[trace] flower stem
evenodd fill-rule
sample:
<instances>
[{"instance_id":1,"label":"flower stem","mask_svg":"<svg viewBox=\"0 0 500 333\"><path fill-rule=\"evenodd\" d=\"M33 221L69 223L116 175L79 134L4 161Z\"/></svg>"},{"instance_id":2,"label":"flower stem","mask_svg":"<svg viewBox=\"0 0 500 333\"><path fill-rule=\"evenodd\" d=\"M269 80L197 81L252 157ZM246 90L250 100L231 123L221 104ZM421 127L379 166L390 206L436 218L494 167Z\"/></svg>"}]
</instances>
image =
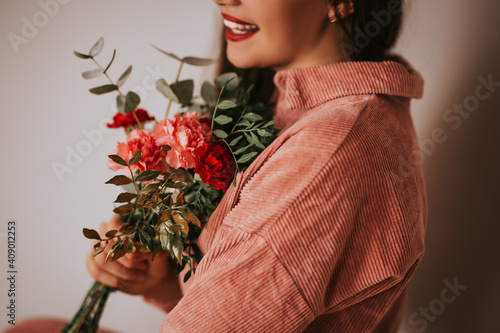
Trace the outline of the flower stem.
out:
<instances>
[{"instance_id":1,"label":"flower stem","mask_svg":"<svg viewBox=\"0 0 500 333\"><path fill-rule=\"evenodd\" d=\"M93 60L93 61L104 74L110 82L111 84L115 85L114 81L110 78L108 74L104 70L100 64L92 57L91 59ZM139 129L143 129L143 127L136 114L134 109L134 111L132 113L136 121L139 128ZM124 99L125 97L118 87L118 89L117 90L120 96L122 96Z\"/></svg>"},{"instance_id":2,"label":"flower stem","mask_svg":"<svg viewBox=\"0 0 500 333\"><path fill-rule=\"evenodd\" d=\"M177 74L176 79L173 86L174 90L175 90L176 87L179 79L180 75L184 62L185 61L181 61ZM168 117L172 102L172 100L170 99L168 104L165 116L165 120L169 119L168 118Z\"/></svg>"}]
</instances>

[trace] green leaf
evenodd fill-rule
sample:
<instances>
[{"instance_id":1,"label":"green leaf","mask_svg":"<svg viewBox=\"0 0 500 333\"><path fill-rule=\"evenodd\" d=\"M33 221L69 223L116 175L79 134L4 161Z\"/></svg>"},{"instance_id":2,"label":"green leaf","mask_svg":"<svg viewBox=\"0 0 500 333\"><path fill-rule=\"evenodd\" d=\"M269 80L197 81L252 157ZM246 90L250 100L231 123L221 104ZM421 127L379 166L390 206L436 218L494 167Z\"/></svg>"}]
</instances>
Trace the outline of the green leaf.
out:
<instances>
[{"instance_id":1,"label":"green leaf","mask_svg":"<svg viewBox=\"0 0 500 333\"><path fill-rule=\"evenodd\" d=\"M158 91L162 93L165 97L173 101L174 102L179 103L179 100L171 88L168 84L165 79L161 78L156 81L156 87Z\"/></svg>"},{"instance_id":2,"label":"green leaf","mask_svg":"<svg viewBox=\"0 0 500 333\"><path fill-rule=\"evenodd\" d=\"M214 88L210 82L206 81L204 81L204 82L201 89L201 95L205 102L209 105L215 105L217 101L216 93Z\"/></svg>"},{"instance_id":3,"label":"green leaf","mask_svg":"<svg viewBox=\"0 0 500 333\"><path fill-rule=\"evenodd\" d=\"M278 123L278 121L272 120L273 121L269 121L262 126L262 128L265 128L271 125L273 125L277 123Z\"/></svg>"},{"instance_id":4,"label":"green leaf","mask_svg":"<svg viewBox=\"0 0 500 333\"><path fill-rule=\"evenodd\" d=\"M248 120L244 119L239 122L238 122L237 126L243 126L248 129L248 128L252 127L252 125Z\"/></svg>"},{"instance_id":5,"label":"green leaf","mask_svg":"<svg viewBox=\"0 0 500 333\"><path fill-rule=\"evenodd\" d=\"M90 50L89 53L90 56L94 57L96 56L102 51L104 43L104 39L101 37L93 46Z\"/></svg>"},{"instance_id":6,"label":"green leaf","mask_svg":"<svg viewBox=\"0 0 500 333\"><path fill-rule=\"evenodd\" d=\"M129 203L129 204L122 205L118 207L117 207L112 211L116 213L116 214L123 215L134 210L134 205Z\"/></svg>"},{"instance_id":7,"label":"green leaf","mask_svg":"<svg viewBox=\"0 0 500 333\"><path fill-rule=\"evenodd\" d=\"M244 96L243 101L245 105L249 103L250 99L250 94L254 87L254 84L252 84L246 91L244 94Z\"/></svg>"},{"instance_id":8,"label":"green leaf","mask_svg":"<svg viewBox=\"0 0 500 333\"><path fill-rule=\"evenodd\" d=\"M100 95L106 93L118 90L118 86L113 84L109 84L105 85L89 89L90 92L94 94Z\"/></svg>"},{"instance_id":9,"label":"green leaf","mask_svg":"<svg viewBox=\"0 0 500 333\"><path fill-rule=\"evenodd\" d=\"M184 281L185 284L189 279L191 276L191 272L193 271L189 270L184 277L183 281Z\"/></svg>"},{"instance_id":10,"label":"green leaf","mask_svg":"<svg viewBox=\"0 0 500 333\"><path fill-rule=\"evenodd\" d=\"M115 253L113 257L112 256L112 261L118 260L118 259L126 254L128 250L129 246L129 241L130 241L128 237L126 237L122 244L120 244Z\"/></svg>"},{"instance_id":11,"label":"green leaf","mask_svg":"<svg viewBox=\"0 0 500 333\"><path fill-rule=\"evenodd\" d=\"M101 238L96 230L92 229L83 228L83 233L86 238L91 239L97 240L101 240Z\"/></svg>"},{"instance_id":12,"label":"green leaf","mask_svg":"<svg viewBox=\"0 0 500 333\"><path fill-rule=\"evenodd\" d=\"M250 134L255 144L258 148L265 149L265 147L260 141L254 133L255 132L250 132Z\"/></svg>"},{"instance_id":13,"label":"green leaf","mask_svg":"<svg viewBox=\"0 0 500 333\"><path fill-rule=\"evenodd\" d=\"M122 158L118 155L108 155L108 157L116 163L123 166L128 166L128 163Z\"/></svg>"},{"instance_id":14,"label":"green leaf","mask_svg":"<svg viewBox=\"0 0 500 333\"><path fill-rule=\"evenodd\" d=\"M112 230L108 231L105 235L107 238L111 238L115 236L118 232L118 230Z\"/></svg>"},{"instance_id":15,"label":"green leaf","mask_svg":"<svg viewBox=\"0 0 500 333\"><path fill-rule=\"evenodd\" d=\"M219 109L224 109L222 110L233 108L237 106L238 105L229 100L225 100L223 101L217 105L218 110Z\"/></svg>"},{"instance_id":16,"label":"green leaf","mask_svg":"<svg viewBox=\"0 0 500 333\"><path fill-rule=\"evenodd\" d=\"M174 89L174 84L170 85L171 90L173 91L175 95L178 99L178 103L185 105L190 103L193 96L194 85L194 81L190 79L189 80L185 80L177 82L177 84Z\"/></svg>"},{"instance_id":17,"label":"green leaf","mask_svg":"<svg viewBox=\"0 0 500 333\"><path fill-rule=\"evenodd\" d=\"M138 229L139 238L142 245L146 248L151 251L154 251L153 241L150 235L143 230L142 229Z\"/></svg>"},{"instance_id":18,"label":"green leaf","mask_svg":"<svg viewBox=\"0 0 500 333\"><path fill-rule=\"evenodd\" d=\"M122 95L118 95L116 99L117 108L118 110L121 114L125 114L125 100L126 100L124 96Z\"/></svg>"},{"instance_id":19,"label":"green leaf","mask_svg":"<svg viewBox=\"0 0 500 333\"><path fill-rule=\"evenodd\" d=\"M189 56L188 57L184 57L182 60L184 63L195 66L207 66L213 64L217 62L218 61L214 59L202 58L201 58Z\"/></svg>"},{"instance_id":20,"label":"green leaf","mask_svg":"<svg viewBox=\"0 0 500 333\"><path fill-rule=\"evenodd\" d=\"M118 175L116 176L115 176L106 182L105 184L112 184L117 186L124 185L132 183L132 180L129 178L123 175Z\"/></svg>"},{"instance_id":21,"label":"green leaf","mask_svg":"<svg viewBox=\"0 0 500 333\"><path fill-rule=\"evenodd\" d=\"M160 183L151 183L147 185L146 186L138 192L141 194L146 194L146 195L151 193L157 189L160 185Z\"/></svg>"},{"instance_id":22,"label":"green leaf","mask_svg":"<svg viewBox=\"0 0 500 333\"><path fill-rule=\"evenodd\" d=\"M233 146L237 144L243 137L244 136L238 136L238 137L232 140L229 144L231 146Z\"/></svg>"},{"instance_id":23,"label":"green leaf","mask_svg":"<svg viewBox=\"0 0 500 333\"><path fill-rule=\"evenodd\" d=\"M163 250L167 250L168 248L169 243L168 240L168 229L166 223L161 223L158 228L158 233L160 241L161 247Z\"/></svg>"},{"instance_id":24,"label":"green leaf","mask_svg":"<svg viewBox=\"0 0 500 333\"><path fill-rule=\"evenodd\" d=\"M251 143L246 146L242 147L236 151L235 150L234 155L236 155L240 154L249 148L254 144Z\"/></svg>"},{"instance_id":25,"label":"green leaf","mask_svg":"<svg viewBox=\"0 0 500 333\"><path fill-rule=\"evenodd\" d=\"M221 130L216 130L212 132L214 135L222 139L224 139L228 137L228 134L225 132Z\"/></svg>"},{"instance_id":26,"label":"green leaf","mask_svg":"<svg viewBox=\"0 0 500 333\"><path fill-rule=\"evenodd\" d=\"M263 137L268 137L272 136L272 133L269 132L263 129L258 129L257 131L258 135L262 136Z\"/></svg>"},{"instance_id":27,"label":"green leaf","mask_svg":"<svg viewBox=\"0 0 500 333\"><path fill-rule=\"evenodd\" d=\"M252 122L261 120L264 119L260 115L250 112L251 113L247 113L242 116L243 119L246 119Z\"/></svg>"},{"instance_id":28,"label":"green leaf","mask_svg":"<svg viewBox=\"0 0 500 333\"><path fill-rule=\"evenodd\" d=\"M224 125L229 123L233 121L233 118L223 115L219 115L213 120L217 123L221 125Z\"/></svg>"},{"instance_id":29,"label":"green leaf","mask_svg":"<svg viewBox=\"0 0 500 333\"><path fill-rule=\"evenodd\" d=\"M120 87L124 84L130 75L132 70L132 66L131 64L119 78L116 83L117 86Z\"/></svg>"},{"instance_id":30,"label":"green leaf","mask_svg":"<svg viewBox=\"0 0 500 333\"><path fill-rule=\"evenodd\" d=\"M157 176L161 174L161 171L151 170L146 170L140 174L136 177L135 176L135 181L147 181L155 179Z\"/></svg>"},{"instance_id":31,"label":"green leaf","mask_svg":"<svg viewBox=\"0 0 500 333\"><path fill-rule=\"evenodd\" d=\"M103 73L104 72L100 69L93 69L95 70L90 70L82 73L83 78L86 79L90 79L98 77L102 75Z\"/></svg>"},{"instance_id":32,"label":"green leaf","mask_svg":"<svg viewBox=\"0 0 500 333\"><path fill-rule=\"evenodd\" d=\"M106 67L104 71L104 73L106 73L108 69L109 69L115 58L116 54L116 49L114 49L113 53L112 58Z\"/></svg>"},{"instance_id":33,"label":"green leaf","mask_svg":"<svg viewBox=\"0 0 500 333\"><path fill-rule=\"evenodd\" d=\"M185 266L185 261L183 265L182 265L179 263L177 263L176 267L175 272L177 276L181 273Z\"/></svg>"},{"instance_id":34,"label":"green leaf","mask_svg":"<svg viewBox=\"0 0 500 333\"><path fill-rule=\"evenodd\" d=\"M141 100L140 99L139 95L132 91L129 91L126 96L124 111L125 111L125 114L129 114L133 112L137 107L140 103Z\"/></svg>"},{"instance_id":35,"label":"green leaf","mask_svg":"<svg viewBox=\"0 0 500 333\"><path fill-rule=\"evenodd\" d=\"M215 83L217 86L222 87L227 83L226 89L230 91L234 90L239 84L239 79L236 73L232 72L228 72L230 73L225 73L216 78Z\"/></svg>"},{"instance_id":36,"label":"green leaf","mask_svg":"<svg viewBox=\"0 0 500 333\"><path fill-rule=\"evenodd\" d=\"M76 51L73 51L73 52L75 55L76 56L83 59L88 59L93 58L89 55L85 55L87 54L80 53Z\"/></svg>"},{"instance_id":37,"label":"green leaf","mask_svg":"<svg viewBox=\"0 0 500 333\"><path fill-rule=\"evenodd\" d=\"M120 203L129 202L138 196L136 195L138 194L127 192L122 192L124 193L120 193L117 198L114 202L116 203Z\"/></svg>"},{"instance_id":38,"label":"green leaf","mask_svg":"<svg viewBox=\"0 0 500 333\"><path fill-rule=\"evenodd\" d=\"M162 53L170 57L179 61L182 61L182 59L174 54L172 53L167 52L163 50L152 44L151 44L153 47Z\"/></svg>"},{"instance_id":39,"label":"green leaf","mask_svg":"<svg viewBox=\"0 0 500 333\"><path fill-rule=\"evenodd\" d=\"M246 154L241 157L241 158L237 160L237 163L240 164L248 162L251 159L259 153L255 152L252 152L247 154Z\"/></svg>"},{"instance_id":40,"label":"green leaf","mask_svg":"<svg viewBox=\"0 0 500 333\"><path fill-rule=\"evenodd\" d=\"M141 156L141 152L139 149L130 160L129 163L130 166L137 163L140 160Z\"/></svg>"}]
</instances>

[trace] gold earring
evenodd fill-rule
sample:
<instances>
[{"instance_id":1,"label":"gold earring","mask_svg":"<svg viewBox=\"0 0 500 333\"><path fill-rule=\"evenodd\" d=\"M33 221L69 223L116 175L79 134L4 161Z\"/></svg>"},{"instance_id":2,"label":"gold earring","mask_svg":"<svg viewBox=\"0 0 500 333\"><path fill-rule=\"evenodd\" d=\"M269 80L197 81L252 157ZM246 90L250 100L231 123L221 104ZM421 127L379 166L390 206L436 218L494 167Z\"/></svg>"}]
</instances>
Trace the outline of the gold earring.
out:
<instances>
[{"instance_id":1,"label":"gold earring","mask_svg":"<svg viewBox=\"0 0 500 333\"><path fill-rule=\"evenodd\" d=\"M335 23L337 20L337 18L334 13L333 15L328 17L329 18L329 22L331 23Z\"/></svg>"}]
</instances>

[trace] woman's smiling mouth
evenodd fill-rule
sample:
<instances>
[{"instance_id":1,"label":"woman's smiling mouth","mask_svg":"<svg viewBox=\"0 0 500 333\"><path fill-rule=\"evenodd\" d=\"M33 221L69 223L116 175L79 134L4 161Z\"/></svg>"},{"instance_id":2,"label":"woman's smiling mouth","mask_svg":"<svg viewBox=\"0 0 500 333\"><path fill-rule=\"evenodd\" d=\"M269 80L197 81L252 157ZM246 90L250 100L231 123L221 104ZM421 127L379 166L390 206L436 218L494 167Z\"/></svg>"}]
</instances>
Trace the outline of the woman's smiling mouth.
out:
<instances>
[{"instance_id":1,"label":"woman's smiling mouth","mask_svg":"<svg viewBox=\"0 0 500 333\"><path fill-rule=\"evenodd\" d=\"M227 40L234 42L242 41L252 36L259 31L259 27L257 25L246 22L243 21L229 15L223 13L222 15L224 19L224 24L226 27L225 35Z\"/></svg>"}]
</instances>

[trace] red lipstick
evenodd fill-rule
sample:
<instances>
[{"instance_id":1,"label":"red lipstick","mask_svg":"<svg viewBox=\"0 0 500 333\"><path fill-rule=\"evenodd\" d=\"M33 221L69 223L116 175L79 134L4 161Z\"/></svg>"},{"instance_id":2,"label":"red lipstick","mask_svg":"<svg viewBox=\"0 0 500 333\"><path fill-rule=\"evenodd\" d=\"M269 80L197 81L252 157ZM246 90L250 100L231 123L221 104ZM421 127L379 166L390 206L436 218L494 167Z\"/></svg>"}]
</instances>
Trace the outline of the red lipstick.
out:
<instances>
[{"instance_id":1,"label":"red lipstick","mask_svg":"<svg viewBox=\"0 0 500 333\"><path fill-rule=\"evenodd\" d=\"M236 42L248 39L249 38L259 31L258 26L244 21L226 14L222 13L224 19L224 23L226 27L225 36L228 41Z\"/></svg>"}]
</instances>

